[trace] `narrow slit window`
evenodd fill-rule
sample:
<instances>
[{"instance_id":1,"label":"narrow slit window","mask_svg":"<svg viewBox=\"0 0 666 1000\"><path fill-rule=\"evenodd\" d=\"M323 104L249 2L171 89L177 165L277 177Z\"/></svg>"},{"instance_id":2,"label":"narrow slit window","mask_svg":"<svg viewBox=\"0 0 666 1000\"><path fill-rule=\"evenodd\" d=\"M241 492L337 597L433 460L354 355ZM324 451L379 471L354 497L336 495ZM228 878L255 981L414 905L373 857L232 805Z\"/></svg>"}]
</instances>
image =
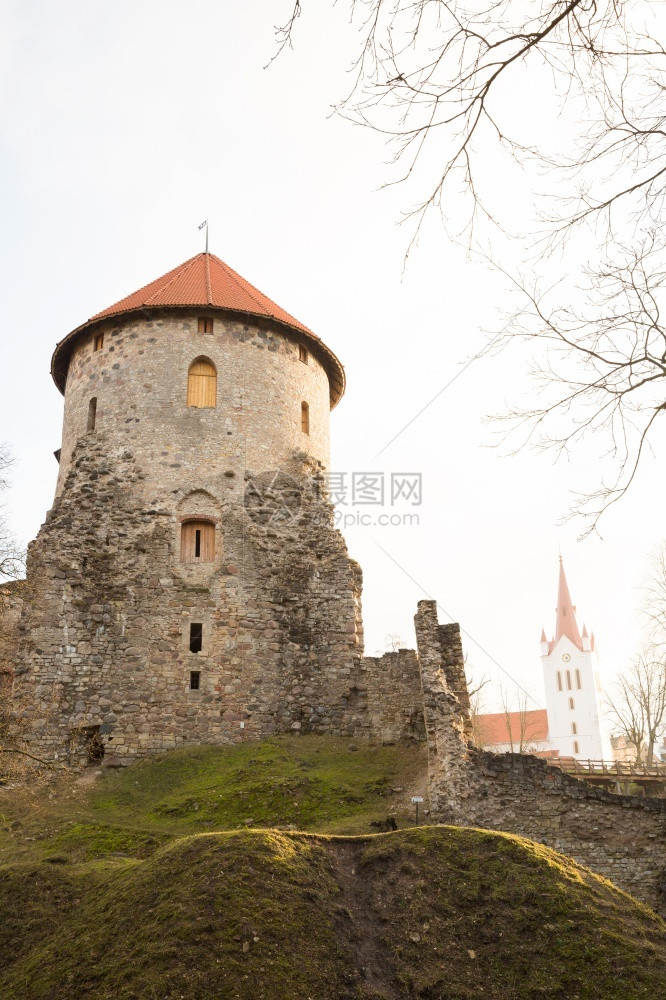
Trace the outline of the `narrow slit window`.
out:
<instances>
[{"instance_id":1,"label":"narrow slit window","mask_svg":"<svg viewBox=\"0 0 666 1000\"><path fill-rule=\"evenodd\" d=\"M190 652L194 653L198 653L202 651L203 641L203 627L202 623L191 623L190 628L190 639L189 644Z\"/></svg>"},{"instance_id":2,"label":"narrow slit window","mask_svg":"<svg viewBox=\"0 0 666 1000\"><path fill-rule=\"evenodd\" d=\"M95 428L96 422L97 398L94 397L89 400L87 423L87 431L93 431Z\"/></svg>"},{"instance_id":3,"label":"narrow slit window","mask_svg":"<svg viewBox=\"0 0 666 1000\"><path fill-rule=\"evenodd\" d=\"M105 334L101 333L94 336L94 351L96 352L102 349L104 344L104 335Z\"/></svg>"},{"instance_id":4,"label":"narrow slit window","mask_svg":"<svg viewBox=\"0 0 666 1000\"><path fill-rule=\"evenodd\" d=\"M298 349L298 353L299 359L303 364L308 364L308 351L303 345L299 345Z\"/></svg>"},{"instance_id":5,"label":"narrow slit window","mask_svg":"<svg viewBox=\"0 0 666 1000\"><path fill-rule=\"evenodd\" d=\"M200 671L190 671L190 690L200 690Z\"/></svg>"},{"instance_id":6,"label":"narrow slit window","mask_svg":"<svg viewBox=\"0 0 666 1000\"><path fill-rule=\"evenodd\" d=\"M576 686L579 691L582 687L580 670L576 669L575 673L576 681Z\"/></svg>"},{"instance_id":7,"label":"narrow slit window","mask_svg":"<svg viewBox=\"0 0 666 1000\"><path fill-rule=\"evenodd\" d=\"M187 407L214 408L216 404L216 393L217 377L215 365L208 359L199 357L190 366L188 374L187 395Z\"/></svg>"},{"instance_id":8,"label":"narrow slit window","mask_svg":"<svg viewBox=\"0 0 666 1000\"><path fill-rule=\"evenodd\" d=\"M567 690L572 690L572 687L571 674L570 670L567 670L566 672Z\"/></svg>"},{"instance_id":9,"label":"narrow slit window","mask_svg":"<svg viewBox=\"0 0 666 1000\"><path fill-rule=\"evenodd\" d=\"M574 699L571 697L569 697L569 708L570 710L574 710L575 705L574 704Z\"/></svg>"},{"instance_id":10,"label":"narrow slit window","mask_svg":"<svg viewBox=\"0 0 666 1000\"><path fill-rule=\"evenodd\" d=\"M562 691L563 690L562 681L562 676L560 671L557 671L557 685L558 691Z\"/></svg>"},{"instance_id":11,"label":"narrow slit window","mask_svg":"<svg viewBox=\"0 0 666 1000\"><path fill-rule=\"evenodd\" d=\"M215 551L215 527L213 523L192 520L184 522L181 527L181 562L192 563L198 562L205 563L214 561Z\"/></svg>"},{"instance_id":12,"label":"narrow slit window","mask_svg":"<svg viewBox=\"0 0 666 1000\"><path fill-rule=\"evenodd\" d=\"M572 722L571 727L572 735L577 735L577 724L574 722Z\"/></svg>"},{"instance_id":13,"label":"narrow slit window","mask_svg":"<svg viewBox=\"0 0 666 1000\"><path fill-rule=\"evenodd\" d=\"M573 750L574 754L578 754L579 752L579 745L578 741L573 741Z\"/></svg>"},{"instance_id":14,"label":"narrow slit window","mask_svg":"<svg viewBox=\"0 0 666 1000\"><path fill-rule=\"evenodd\" d=\"M301 402L301 428L302 432L309 435L310 431L310 425L309 406L307 402Z\"/></svg>"},{"instance_id":15,"label":"narrow slit window","mask_svg":"<svg viewBox=\"0 0 666 1000\"><path fill-rule=\"evenodd\" d=\"M213 334L213 319L205 317L198 317L198 332L200 333Z\"/></svg>"}]
</instances>

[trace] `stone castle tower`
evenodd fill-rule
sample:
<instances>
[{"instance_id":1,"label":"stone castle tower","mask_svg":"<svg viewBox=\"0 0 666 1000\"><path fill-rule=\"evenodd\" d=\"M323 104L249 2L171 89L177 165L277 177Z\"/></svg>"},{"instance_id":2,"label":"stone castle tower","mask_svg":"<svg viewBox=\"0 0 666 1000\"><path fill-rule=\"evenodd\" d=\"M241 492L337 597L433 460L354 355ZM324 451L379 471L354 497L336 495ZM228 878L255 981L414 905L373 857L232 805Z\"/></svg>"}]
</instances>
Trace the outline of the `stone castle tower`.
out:
<instances>
[{"instance_id":1,"label":"stone castle tower","mask_svg":"<svg viewBox=\"0 0 666 1000\"><path fill-rule=\"evenodd\" d=\"M600 708L601 685L599 679L594 634L589 635L585 626L581 636L576 617L576 609L572 602L562 560L560 556L555 634L549 642L543 629L541 636L541 649L548 718L548 744L563 756L595 760L612 760L612 754L604 720Z\"/></svg>"},{"instance_id":2,"label":"stone castle tower","mask_svg":"<svg viewBox=\"0 0 666 1000\"><path fill-rule=\"evenodd\" d=\"M422 732L422 694L416 653L404 650L379 659L362 657L361 576L333 522L324 482L329 460L329 412L344 392L344 369L332 351L314 334L214 256L204 252L80 325L56 346L51 373L65 400L59 479L54 504L29 552L27 582L19 624L13 691L14 717L27 743L46 755L71 758L94 753L121 760L187 743L224 742L285 730L324 731L374 739L393 739Z\"/></svg>"}]
</instances>

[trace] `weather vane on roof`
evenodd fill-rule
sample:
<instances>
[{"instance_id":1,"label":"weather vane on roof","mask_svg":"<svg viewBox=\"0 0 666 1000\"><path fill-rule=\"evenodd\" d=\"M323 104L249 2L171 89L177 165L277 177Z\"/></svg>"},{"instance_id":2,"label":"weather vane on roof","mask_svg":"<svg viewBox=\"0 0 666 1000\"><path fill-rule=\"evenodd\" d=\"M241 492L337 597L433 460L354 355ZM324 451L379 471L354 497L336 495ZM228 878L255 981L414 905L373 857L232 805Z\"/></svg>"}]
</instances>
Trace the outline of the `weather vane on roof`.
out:
<instances>
[{"instance_id":1,"label":"weather vane on roof","mask_svg":"<svg viewBox=\"0 0 666 1000\"><path fill-rule=\"evenodd\" d=\"M209 230L208 221L206 218L198 227L198 229L201 230L205 228L205 252L208 253L208 249L209 243L208 238Z\"/></svg>"}]
</instances>

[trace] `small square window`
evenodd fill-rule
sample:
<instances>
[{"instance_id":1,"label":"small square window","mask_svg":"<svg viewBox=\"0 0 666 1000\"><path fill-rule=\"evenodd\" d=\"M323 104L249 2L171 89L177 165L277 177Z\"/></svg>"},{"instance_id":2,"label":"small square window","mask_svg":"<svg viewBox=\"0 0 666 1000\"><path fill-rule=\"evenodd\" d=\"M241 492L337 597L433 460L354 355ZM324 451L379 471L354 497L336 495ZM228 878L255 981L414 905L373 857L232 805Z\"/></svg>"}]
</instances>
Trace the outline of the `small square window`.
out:
<instances>
[{"instance_id":1,"label":"small square window","mask_svg":"<svg viewBox=\"0 0 666 1000\"><path fill-rule=\"evenodd\" d=\"M191 623L190 628L190 640L189 644L190 652L195 653L201 653L203 641L203 628L202 623Z\"/></svg>"},{"instance_id":2,"label":"small square window","mask_svg":"<svg viewBox=\"0 0 666 1000\"><path fill-rule=\"evenodd\" d=\"M200 690L200 671L190 671L190 690Z\"/></svg>"},{"instance_id":3,"label":"small square window","mask_svg":"<svg viewBox=\"0 0 666 1000\"><path fill-rule=\"evenodd\" d=\"M104 340L104 334L102 333L96 335L94 339L94 351L97 352L103 348Z\"/></svg>"},{"instance_id":4,"label":"small square window","mask_svg":"<svg viewBox=\"0 0 666 1000\"><path fill-rule=\"evenodd\" d=\"M308 362L308 351L303 345L299 345L298 349L299 359L302 363L307 364Z\"/></svg>"},{"instance_id":5,"label":"small square window","mask_svg":"<svg viewBox=\"0 0 666 1000\"><path fill-rule=\"evenodd\" d=\"M213 334L213 318L199 317L198 320L198 332L202 333Z\"/></svg>"}]
</instances>

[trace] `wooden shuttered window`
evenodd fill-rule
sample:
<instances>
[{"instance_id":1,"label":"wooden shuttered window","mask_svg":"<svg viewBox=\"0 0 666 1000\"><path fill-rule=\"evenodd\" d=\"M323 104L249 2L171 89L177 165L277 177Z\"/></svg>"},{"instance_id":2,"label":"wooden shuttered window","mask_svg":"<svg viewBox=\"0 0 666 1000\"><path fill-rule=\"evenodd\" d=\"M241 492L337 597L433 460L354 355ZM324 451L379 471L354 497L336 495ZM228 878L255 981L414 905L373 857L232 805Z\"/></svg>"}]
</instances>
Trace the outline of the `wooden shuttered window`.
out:
<instances>
[{"instance_id":1,"label":"wooden shuttered window","mask_svg":"<svg viewBox=\"0 0 666 1000\"><path fill-rule=\"evenodd\" d=\"M187 521L182 524L181 531L181 561L188 563L212 562L215 554L215 527L212 523L200 521Z\"/></svg>"},{"instance_id":2,"label":"wooden shuttered window","mask_svg":"<svg viewBox=\"0 0 666 1000\"><path fill-rule=\"evenodd\" d=\"M197 359L191 364L188 375L187 398L187 405L193 407L216 407L216 384L217 380L215 366L208 359Z\"/></svg>"}]
</instances>

